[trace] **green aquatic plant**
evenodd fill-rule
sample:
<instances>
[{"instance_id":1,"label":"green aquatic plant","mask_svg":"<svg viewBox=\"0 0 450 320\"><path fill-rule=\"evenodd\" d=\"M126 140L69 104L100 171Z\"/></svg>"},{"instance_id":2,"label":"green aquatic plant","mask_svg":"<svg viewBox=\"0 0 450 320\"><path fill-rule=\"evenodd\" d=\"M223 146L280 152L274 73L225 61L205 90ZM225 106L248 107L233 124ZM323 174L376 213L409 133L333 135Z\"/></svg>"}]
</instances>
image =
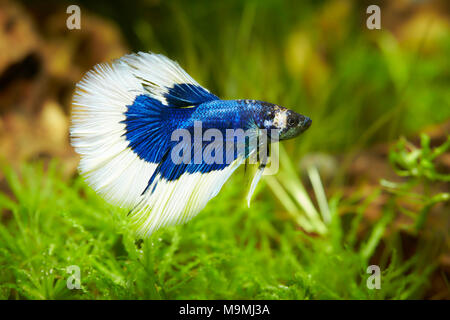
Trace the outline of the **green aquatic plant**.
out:
<instances>
[{"instance_id":1,"label":"green aquatic plant","mask_svg":"<svg viewBox=\"0 0 450 320\"><path fill-rule=\"evenodd\" d=\"M414 224L409 228L417 233L422 228L431 209L439 203L444 203L450 201L450 193L433 190L433 183L437 183L442 182L447 184L450 180L450 174L444 174L439 172L436 167L435 162L437 158L450 150L450 136L448 136L445 142L433 149L430 145L430 137L423 133L420 138L420 147L417 147L404 138L400 139L391 150L389 154L389 159L395 170L398 175L408 179L404 182L396 183L382 179L380 184L396 196L405 198L421 207L417 212L402 208L402 212L414 220ZM422 192L417 191L418 187Z\"/></svg>"},{"instance_id":2,"label":"green aquatic plant","mask_svg":"<svg viewBox=\"0 0 450 320\"><path fill-rule=\"evenodd\" d=\"M391 257L388 264L381 266L381 289L368 289L367 280L370 275L367 270L376 248L383 241L382 236L393 216L393 206L384 207L383 218L376 222L361 241L356 241L356 234L359 224L357 218L374 197L370 197L358 207L354 222L349 229L345 229L343 220L338 213L341 200L339 196L332 197L328 202L330 221L321 223L327 231L319 236L312 236L299 229L303 222L275 214L278 205L262 196L266 191L262 189L249 210L246 205L244 197L237 186L242 184L243 175L239 175L226 184L222 197L216 198L191 223L159 231L145 241L137 241L128 229L125 211L108 205L78 177L67 180L61 176L57 162L51 162L45 171L42 165L23 165L18 173L8 166L2 165L2 171L12 195L1 194L0 203L3 219L0 225L0 297L4 299L203 299L348 299L387 298L400 299L420 297L433 266L424 265L427 248L420 250L409 260L400 259L398 244L386 242L384 255ZM66 269L74 265L80 269L80 289L70 289L66 286L72 275ZM326 221L318 214L310 221ZM296 200L304 208L308 200ZM308 214L299 211L296 215Z\"/></svg>"}]
</instances>

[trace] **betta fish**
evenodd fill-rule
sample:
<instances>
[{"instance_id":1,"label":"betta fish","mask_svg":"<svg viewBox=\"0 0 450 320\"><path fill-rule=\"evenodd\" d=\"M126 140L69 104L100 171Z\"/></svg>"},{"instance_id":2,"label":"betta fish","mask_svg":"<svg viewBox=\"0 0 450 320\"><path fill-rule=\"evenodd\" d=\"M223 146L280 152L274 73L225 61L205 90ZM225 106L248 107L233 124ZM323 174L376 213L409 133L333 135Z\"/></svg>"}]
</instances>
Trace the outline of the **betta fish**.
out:
<instances>
[{"instance_id":1,"label":"betta fish","mask_svg":"<svg viewBox=\"0 0 450 320\"><path fill-rule=\"evenodd\" d=\"M202 210L210 199L214 198L233 172L255 154L259 168L251 184L248 200L249 201L267 161L260 161L265 157L260 154L266 135L265 144L292 138L305 131L311 124L311 119L281 106L263 101L246 99L234 100L222 100L200 85L175 62L160 54L140 53L126 55L110 63L99 64L89 71L77 85L74 94L70 133L72 145L80 156L79 171L89 185L109 203L129 209L129 217L138 237L148 237L155 231L163 227L187 222ZM228 136L229 130L246 132L243 136ZM200 142L195 135L200 132ZM183 133L188 137L182 140Z\"/></svg>"}]
</instances>

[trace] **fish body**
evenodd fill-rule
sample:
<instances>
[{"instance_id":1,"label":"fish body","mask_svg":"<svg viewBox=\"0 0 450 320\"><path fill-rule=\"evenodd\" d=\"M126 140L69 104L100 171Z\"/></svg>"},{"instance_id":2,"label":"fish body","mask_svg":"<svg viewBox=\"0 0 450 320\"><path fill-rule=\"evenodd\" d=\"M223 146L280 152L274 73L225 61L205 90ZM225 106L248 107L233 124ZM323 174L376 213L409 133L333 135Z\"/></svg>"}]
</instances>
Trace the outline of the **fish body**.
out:
<instances>
[{"instance_id":1,"label":"fish body","mask_svg":"<svg viewBox=\"0 0 450 320\"><path fill-rule=\"evenodd\" d=\"M269 141L289 139L298 135L307 129L312 122L309 118L280 106L270 103L252 99L222 100L201 86L176 63L161 55L146 53L126 55L110 64L100 64L86 74L77 86L73 101L71 136L72 145L80 155L79 171L93 188L109 202L130 209L130 218L139 236L146 237L163 226L186 222L196 215L219 190L235 169L250 157L258 153L262 145L262 135L269 137ZM252 184L249 200L265 164L260 164L260 170Z\"/></svg>"}]
</instances>

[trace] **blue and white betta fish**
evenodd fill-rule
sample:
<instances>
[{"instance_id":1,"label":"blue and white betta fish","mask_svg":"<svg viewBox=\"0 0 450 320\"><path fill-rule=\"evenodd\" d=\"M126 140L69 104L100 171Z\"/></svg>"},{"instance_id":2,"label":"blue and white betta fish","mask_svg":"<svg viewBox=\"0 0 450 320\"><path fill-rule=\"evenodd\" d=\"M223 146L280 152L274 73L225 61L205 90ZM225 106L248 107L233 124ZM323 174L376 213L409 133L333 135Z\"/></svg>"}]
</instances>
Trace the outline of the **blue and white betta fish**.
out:
<instances>
[{"instance_id":1,"label":"blue and white betta fish","mask_svg":"<svg viewBox=\"0 0 450 320\"><path fill-rule=\"evenodd\" d=\"M142 52L125 56L109 64L99 64L89 71L77 85L73 100L71 135L72 144L81 157L79 170L91 187L109 202L130 209L129 217L139 237L147 237L159 228L188 221L203 209L209 200L218 194L222 186L239 165L247 161L253 155L258 155L259 169L251 185L248 201L255 188L266 162L259 161L259 148L263 145L262 132L272 141L295 137L307 129L312 122L309 118L277 105L256 100L222 100L201 86L175 62L162 55ZM228 136L230 132L245 132L244 137ZM240 142L245 148L238 148L231 142ZM199 133L201 138L199 143L195 135ZM257 143L249 143L255 136ZM211 155L209 160L205 153Z\"/></svg>"}]
</instances>

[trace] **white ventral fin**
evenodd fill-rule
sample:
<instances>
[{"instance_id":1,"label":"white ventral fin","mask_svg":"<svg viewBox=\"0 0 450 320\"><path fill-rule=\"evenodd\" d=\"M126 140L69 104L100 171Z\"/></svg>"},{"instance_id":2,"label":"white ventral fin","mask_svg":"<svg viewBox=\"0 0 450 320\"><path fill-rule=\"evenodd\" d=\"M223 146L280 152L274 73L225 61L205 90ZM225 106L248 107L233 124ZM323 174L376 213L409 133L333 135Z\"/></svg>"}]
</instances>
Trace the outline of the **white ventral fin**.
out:
<instances>
[{"instance_id":1,"label":"white ventral fin","mask_svg":"<svg viewBox=\"0 0 450 320\"><path fill-rule=\"evenodd\" d=\"M258 168L256 173L251 183L251 184L247 197L247 203L248 207L250 207L251 199L256 187L260 180L262 175L265 168L265 166L260 165Z\"/></svg>"}]
</instances>

